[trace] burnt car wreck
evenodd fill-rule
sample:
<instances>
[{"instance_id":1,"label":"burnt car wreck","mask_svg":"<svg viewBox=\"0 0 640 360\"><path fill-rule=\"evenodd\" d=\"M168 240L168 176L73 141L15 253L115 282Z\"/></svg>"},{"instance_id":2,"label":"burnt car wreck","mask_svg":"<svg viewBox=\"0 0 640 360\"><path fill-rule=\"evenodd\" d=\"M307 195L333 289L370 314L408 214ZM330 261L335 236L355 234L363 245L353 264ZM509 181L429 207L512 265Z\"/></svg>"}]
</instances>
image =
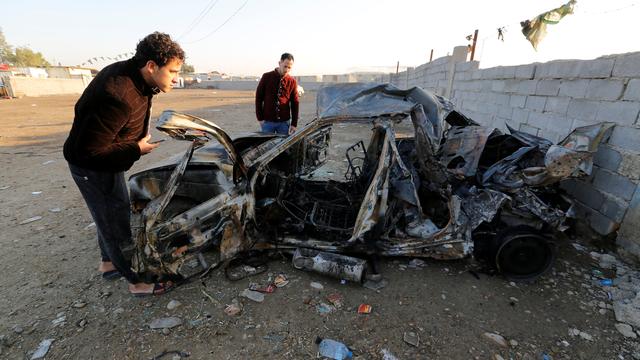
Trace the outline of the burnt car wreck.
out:
<instances>
[{"instance_id":1,"label":"burnt car wreck","mask_svg":"<svg viewBox=\"0 0 640 360\"><path fill-rule=\"evenodd\" d=\"M191 141L188 150L181 156L131 176L129 183L133 211L134 265L138 271L161 276L185 277L194 263L206 269L239 256L250 250L317 251L355 256L399 256L456 259L474 256L492 265L508 277L518 279L534 278L549 268L553 259L553 248L550 243L556 233L566 230L573 213L571 201L558 190L559 180L590 174L592 155L612 124L605 123L576 129L558 144L509 128L508 135L496 129L482 126L455 110L451 102L418 88L400 90L390 85L364 84L342 84L321 89L317 95L317 118L290 136L258 133L233 139L211 121L166 110L155 127L175 138ZM347 165L341 181L316 175L330 162L330 142L344 124L358 124L370 130L368 141L356 140L337 161Z\"/></svg>"}]
</instances>

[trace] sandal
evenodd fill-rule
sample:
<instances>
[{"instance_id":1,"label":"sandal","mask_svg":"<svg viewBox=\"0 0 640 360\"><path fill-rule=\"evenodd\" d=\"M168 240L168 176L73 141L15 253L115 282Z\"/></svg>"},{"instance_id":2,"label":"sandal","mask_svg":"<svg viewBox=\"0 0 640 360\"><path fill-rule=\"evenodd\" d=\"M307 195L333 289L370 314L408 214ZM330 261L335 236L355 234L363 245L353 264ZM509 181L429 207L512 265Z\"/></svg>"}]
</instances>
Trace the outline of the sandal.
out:
<instances>
[{"instance_id":1,"label":"sandal","mask_svg":"<svg viewBox=\"0 0 640 360\"><path fill-rule=\"evenodd\" d=\"M167 283L154 283L154 285L153 289L151 293L131 293L136 297L144 297L160 295L164 294L174 289L175 285L174 284L170 282L165 282Z\"/></svg>"},{"instance_id":2,"label":"sandal","mask_svg":"<svg viewBox=\"0 0 640 360\"><path fill-rule=\"evenodd\" d=\"M111 270L102 273L102 278L105 280L114 280L118 279L123 276L122 275L118 270Z\"/></svg>"}]
</instances>

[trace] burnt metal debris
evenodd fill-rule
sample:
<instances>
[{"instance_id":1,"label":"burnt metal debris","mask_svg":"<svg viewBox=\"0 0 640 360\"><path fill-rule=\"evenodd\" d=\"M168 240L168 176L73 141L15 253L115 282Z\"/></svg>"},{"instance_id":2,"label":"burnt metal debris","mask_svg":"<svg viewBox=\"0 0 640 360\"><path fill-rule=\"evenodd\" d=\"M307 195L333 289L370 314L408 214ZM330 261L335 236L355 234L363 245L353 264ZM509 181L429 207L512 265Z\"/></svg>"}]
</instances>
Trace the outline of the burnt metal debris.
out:
<instances>
[{"instance_id":1,"label":"burnt metal debris","mask_svg":"<svg viewBox=\"0 0 640 360\"><path fill-rule=\"evenodd\" d=\"M252 250L294 251L300 249L355 256L401 256L457 259L474 256L488 262L510 278L523 279L536 277L548 269L553 259L552 241L555 234L567 229L574 214L571 201L559 190L558 181L591 173L593 154L613 124L604 123L578 128L556 145L543 138L509 128L506 134L495 128L481 126L456 110L450 101L419 88L401 90L387 84L355 84L327 86L318 91L316 118L291 136L259 133L232 138L211 121L173 111L164 111L155 127L175 138L193 142L185 154L131 176L129 183L133 210L134 264L138 271L157 276L185 277L194 268L210 268ZM371 127L370 142L354 141L343 156L348 168L341 182L312 176L327 162L331 137L345 124L365 124ZM397 130L402 126L410 132Z\"/></svg>"}]
</instances>

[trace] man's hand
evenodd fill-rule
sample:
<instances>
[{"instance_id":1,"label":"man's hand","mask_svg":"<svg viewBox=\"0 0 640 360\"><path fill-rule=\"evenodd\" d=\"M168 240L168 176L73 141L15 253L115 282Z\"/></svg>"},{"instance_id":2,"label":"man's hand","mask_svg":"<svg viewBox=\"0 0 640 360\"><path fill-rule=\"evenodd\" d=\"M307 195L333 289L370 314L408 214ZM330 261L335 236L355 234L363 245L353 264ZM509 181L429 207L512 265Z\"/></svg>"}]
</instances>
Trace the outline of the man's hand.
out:
<instances>
[{"instance_id":1,"label":"man's hand","mask_svg":"<svg viewBox=\"0 0 640 360\"><path fill-rule=\"evenodd\" d=\"M296 126L291 125L289 128L289 135L293 134L296 130Z\"/></svg>"},{"instance_id":2,"label":"man's hand","mask_svg":"<svg viewBox=\"0 0 640 360\"><path fill-rule=\"evenodd\" d=\"M151 137L151 135L149 134L146 136L137 143L139 147L141 156L149 153L154 149L160 145L158 144L150 144L149 141Z\"/></svg>"}]
</instances>

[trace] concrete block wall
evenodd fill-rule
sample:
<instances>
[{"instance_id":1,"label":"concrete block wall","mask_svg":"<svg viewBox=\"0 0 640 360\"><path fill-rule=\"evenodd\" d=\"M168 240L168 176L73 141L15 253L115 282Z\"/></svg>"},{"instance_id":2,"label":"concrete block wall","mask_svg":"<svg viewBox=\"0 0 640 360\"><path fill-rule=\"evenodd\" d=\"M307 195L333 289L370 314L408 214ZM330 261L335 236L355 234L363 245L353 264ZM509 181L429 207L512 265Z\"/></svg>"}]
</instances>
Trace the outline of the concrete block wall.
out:
<instances>
[{"instance_id":1,"label":"concrete block wall","mask_svg":"<svg viewBox=\"0 0 640 360\"><path fill-rule=\"evenodd\" d=\"M38 96L62 94L81 94L92 79L88 78L74 79L46 78L22 77L16 77L12 76L3 78L9 96L15 97L28 96Z\"/></svg>"},{"instance_id":2,"label":"concrete block wall","mask_svg":"<svg viewBox=\"0 0 640 360\"><path fill-rule=\"evenodd\" d=\"M640 139L640 52L601 57L593 60L562 60L540 63L479 69L479 62L462 62L454 64L456 70L449 74L445 70L449 58L445 57L389 77L392 83L401 88L420 86L441 95L449 93L451 99L463 113L482 124L507 131L505 125L559 142L574 128L605 121L617 123L613 130L595 155L592 175L585 179L564 181L561 186L576 200L579 213L596 232L602 235L617 234L617 243L635 255L640 256ZM453 80L449 89L442 88L443 80Z\"/></svg>"}]
</instances>

